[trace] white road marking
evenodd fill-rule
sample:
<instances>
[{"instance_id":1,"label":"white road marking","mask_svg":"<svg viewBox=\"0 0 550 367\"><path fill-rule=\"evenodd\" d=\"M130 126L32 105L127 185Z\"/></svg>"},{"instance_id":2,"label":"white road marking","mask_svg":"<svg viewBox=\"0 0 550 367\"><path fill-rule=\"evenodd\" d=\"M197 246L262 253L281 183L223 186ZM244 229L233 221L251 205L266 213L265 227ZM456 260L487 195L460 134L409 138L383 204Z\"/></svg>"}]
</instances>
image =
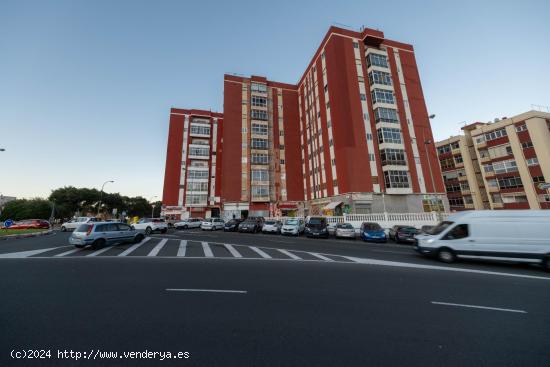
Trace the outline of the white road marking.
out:
<instances>
[{"instance_id":1,"label":"white road marking","mask_svg":"<svg viewBox=\"0 0 550 367\"><path fill-rule=\"evenodd\" d=\"M304 260L298 256L294 254L289 252L289 251L282 249L278 249L278 251L291 258L295 260Z\"/></svg>"},{"instance_id":2,"label":"white road marking","mask_svg":"<svg viewBox=\"0 0 550 367\"><path fill-rule=\"evenodd\" d=\"M205 256L206 257L213 257L213 253L210 247L207 242L201 242Z\"/></svg>"},{"instance_id":3,"label":"white road marking","mask_svg":"<svg viewBox=\"0 0 550 367\"><path fill-rule=\"evenodd\" d=\"M124 251L117 255L120 256L126 256L148 241L152 238L151 237L147 237L139 243L133 245Z\"/></svg>"},{"instance_id":4,"label":"white road marking","mask_svg":"<svg viewBox=\"0 0 550 367\"><path fill-rule=\"evenodd\" d=\"M159 252L164 246L168 240L169 239L162 239L149 253L147 256L157 256Z\"/></svg>"},{"instance_id":5,"label":"white road marking","mask_svg":"<svg viewBox=\"0 0 550 367\"><path fill-rule=\"evenodd\" d=\"M315 253L309 252L307 253L322 260L327 261L334 261L334 260L322 255Z\"/></svg>"},{"instance_id":6,"label":"white road marking","mask_svg":"<svg viewBox=\"0 0 550 367\"><path fill-rule=\"evenodd\" d=\"M255 252L261 256L265 259L271 259L272 257L263 251L258 248L254 246L249 246L249 248L253 250Z\"/></svg>"},{"instance_id":7,"label":"white road marking","mask_svg":"<svg viewBox=\"0 0 550 367\"><path fill-rule=\"evenodd\" d=\"M238 258L242 258L242 256L232 245L228 244L223 244L226 249L230 252L232 256Z\"/></svg>"},{"instance_id":8,"label":"white road marking","mask_svg":"<svg viewBox=\"0 0 550 367\"><path fill-rule=\"evenodd\" d=\"M61 257L72 254L76 252L82 251L82 248L78 248L71 250L58 254L55 255L55 257Z\"/></svg>"},{"instance_id":9,"label":"white road marking","mask_svg":"<svg viewBox=\"0 0 550 367\"><path fill-rule=\"evenodd\" d=\"M501 308L482 306L473 305L461 304L442 302L437 302L433 301L430 303L437 305L453 306L460 307L471 308L482 309L500 311L506 312L523 313L527 313L526 311L520 310Z\"/></svg>"},{"instance_id":10,"label":"white road marking","mask_svg":"<svg viewBox=\"0 0 550 367\"><path fill-rule=\"evenodd\" d=\"M226 290L206 289L166 289L166 291L188 292L200 292L221 293L231 293L246 294L247 292L248 291L240 290Z\"/></svg>"},{"instance_id":11,"label":"white road marking","mask_svg":"<svg viewBox=\"0 0 550 367\"><path fill-rule=\"evenodd\" d=\"M177 254L178 257L184 257L186 253L187 244L187 240L181 240L180 243Z\"/></svg>"},{"instance_id":12,"label":"white road marking","mask_svg":"<svg viewBox=\"0 0 550 367\"><path fill-rule=\"evenodd\" d=\"M457 272L473 273L482 274L503 276L523 278L534 279L550 280L550 277L528 275L508 273L488 271L483 270L469 269L432 265L424 265L420 264L391 261L371 259L367 258L361 258L338 255L339 256L359 264L387 266L410 268L433 270L439 270Z\"/></svg>"},{"instance_id":13,"label":"white road marking","mask_svg":"<svg viewBox=\"0 0 550 367\"><path fill-rule=\"evenodd\" d=\"M103 248L91 253L85 256L89 257L92 257L97 256L111 249L113 247L107 246Z\"/></svg>"},{"instance_id":14,"label":"white road marking","mask_svg":"<svg viewBox=\"0 0 550 367\"><path fill-rule=\"evenodd\" d=\"M73 247L71 246L61 246L57 247L51 248L26 251L11 253L0 254L0 258L24 258L42 253L53 250L65 247Z\"/></svg>"}]
</instances>

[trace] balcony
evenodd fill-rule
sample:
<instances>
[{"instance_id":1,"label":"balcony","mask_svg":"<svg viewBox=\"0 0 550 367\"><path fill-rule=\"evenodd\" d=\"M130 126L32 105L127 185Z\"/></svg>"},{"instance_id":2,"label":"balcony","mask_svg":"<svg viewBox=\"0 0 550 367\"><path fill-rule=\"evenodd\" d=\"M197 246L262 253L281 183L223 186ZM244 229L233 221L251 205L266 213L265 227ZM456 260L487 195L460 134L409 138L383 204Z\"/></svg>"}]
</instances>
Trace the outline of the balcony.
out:
<instances>
[{"instance_id":1,"label":"balcony","mask_svg":"<svg viewBox=\"0 0 550 367\"><path fill-rule=\"evenodd\" d=\"M501 188L493 186L488 186L487 189L487 191L491 193L495 192L499 192Z\"/></svg>"},{"instance_id":2,"label":"balcony","mask_svg":"<svg viewBox=\"0 0 550 367\"><path fill-rule=\"evenodd\" d=\"M497 203L493 202L492 204L492 208L495 209L499 209L504 207L504 204L501 202Z\"/></svg>"},{"instance_id":3,"label":"balcony","mask_svg":"<svg viewBox=\"0 0 550 367\"><path fill-rule=\"evenodd\" d=\"M466 175L462 175L464 176L459 176L458 179L460 182L466 182L468 179Z\"/></svg>"},{"instance_id":4,"label":"balcony","mask_svg":"<svg viewBox=\"0 0 550 367\"><path fill-rule=\"evenodd\" d=\"M464 206L465 209L475 209L475 207L473 203L465 203Z\"/></svg>"},{"instance_id":5,"label":"balcony","mask_svg":"<svg viewBox=\"0 0 550 367\"><path fill-rule=\"evenodd\" d=\"M471 193L470 189L462 189L461 192L463 195L470 195Z\"/></svg>"},{"instance_id":6,"label":"balcony","mask_svg":"<svg viewBox=\"0 0 550 367\"><path fill-rule=\"evenodd\" d=\"M481 163L485 163L489 161L491 161L491 157L489 156L483 156L485 157L480 157L480 161Z\"/></svg>"},{"instance_id":7,"label":"balcony","mask_svg":"<svg viewBox=\"0 0 550 367\"><path fill-rule=\"evenodd\" d=\"M464 166L464 162L459 162L461 163L456 162L458 163L455 163L455 168L463 168Z\"/></svg>"}]
</instances>

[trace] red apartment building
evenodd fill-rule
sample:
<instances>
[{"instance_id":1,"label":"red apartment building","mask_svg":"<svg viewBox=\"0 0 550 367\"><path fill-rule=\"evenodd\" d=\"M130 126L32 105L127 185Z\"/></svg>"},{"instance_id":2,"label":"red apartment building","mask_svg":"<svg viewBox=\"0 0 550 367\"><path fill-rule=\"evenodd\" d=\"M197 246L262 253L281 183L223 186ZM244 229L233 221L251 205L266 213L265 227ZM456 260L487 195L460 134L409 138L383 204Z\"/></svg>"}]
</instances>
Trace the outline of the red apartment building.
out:
<instances>
[{"instance_id":1,"label":"red apartment building","mask_svg":"<svg viewBox=\"0 0 550 367\"><path fill-rule=\"evenodd\" d=\"M225 217L248 215L279 215L292 210L302 215L383 212L415 212L447 209L447 202L439 162L436 152L413 49L410 45L386 39L381 31L365 29L360 32L331 27L297 84L278 83L256 75L249 78L228 75L224 76L223 153L219 193ZM168 176L168 158L165 189L176 176ZM172 119L169 146L172 140Z\"/></svg>"},{"instance_id":2,"label":"red apartment building","mask_svg":"<svg viewBox=\"0 0 550 367\"><path fill-rule=\"evenodd\" d=\"M163 195L163 215L171 219L177 219L191 217L202 217L219 216L221 211L220 183L221 175L221 158L222 144L221 139L223 128L223 115L216 112L171 108Z\"/></svg>"}]
</instances>

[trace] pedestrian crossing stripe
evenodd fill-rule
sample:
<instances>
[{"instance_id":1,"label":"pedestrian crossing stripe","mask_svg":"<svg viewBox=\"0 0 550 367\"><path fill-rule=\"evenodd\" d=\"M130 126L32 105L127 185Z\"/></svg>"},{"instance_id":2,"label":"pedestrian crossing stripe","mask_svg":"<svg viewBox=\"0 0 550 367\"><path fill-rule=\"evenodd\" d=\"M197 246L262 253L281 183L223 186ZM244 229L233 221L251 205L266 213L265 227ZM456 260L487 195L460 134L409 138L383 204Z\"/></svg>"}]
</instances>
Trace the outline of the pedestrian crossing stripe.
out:
<instances>
[{"instance_id":1,"label":"pedestrian crossing stripe","mask_svg":"<svg viewBox=\"0 0 550 367\"><path fill-rule=\"evenodd\" d=\"M146 237L141 242L134 244L118 244L97 249L85 248L72 248L72 246L61 246L37 250L0 254L0 258L72 258L92 258L113 257L126 258L137 257L141 258L145 257L169 258L208 259L284 260L318 262L356 262L340 255L330 255L296 250L292 250L215 242L181 240L153 237Z\"/></svg>"}]
</instances>

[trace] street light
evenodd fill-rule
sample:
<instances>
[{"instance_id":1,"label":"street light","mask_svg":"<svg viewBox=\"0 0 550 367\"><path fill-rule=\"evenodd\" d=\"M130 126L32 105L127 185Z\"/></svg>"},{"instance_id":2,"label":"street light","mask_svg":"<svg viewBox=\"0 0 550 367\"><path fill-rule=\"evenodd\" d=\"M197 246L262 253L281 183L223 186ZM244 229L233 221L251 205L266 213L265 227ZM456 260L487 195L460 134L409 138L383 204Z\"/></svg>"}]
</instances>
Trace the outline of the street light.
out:
<instances>
[{"instance_id":1,"label":"street light","mask_svg":"<svg viewBox=\"0 0 550 367\"><path fill-rule=\"evenodd\" d=\"M101 188L100 195L100 200L98 205L97 214L98 216L101 207L103 191L104 187L107 183L114 183L115 181L113 180L109 180L104 182Z\"/></svg>"},{"instance_id":2,"label":"street light","mask_svg":"<svg viewBox=\"0 0 550 367\"><path fill-rule=\"evenodd\" d=\"M154 213L155 203L152 202L153 200L154 199L158 197L159 196L154 196L150 198L150 202L152 203L152 211L151 218L155 217L154 216Z\"/></svg>"},{"instance_id":3,"label":"street light","mask_svg":"<svg viewBox=\"0 0 550 367\"><path fill-rule=\"evenodd\" d=\"M433 144L433 141L430 139L426 139L424 135L424 145L426 157L428 163L432 186L433 191L432 198L434 197L437 199L435 196L436 191L435 182L432 169L431 162L430 158L428 154L428 145ZM436 204L437 204L437 209L438 219L439 221L439 211L440 213L439 199ZM431 119L435 118L435 114L431 114L430 116L429 114L429 119Z\"/></svg>"}]
</instances>

